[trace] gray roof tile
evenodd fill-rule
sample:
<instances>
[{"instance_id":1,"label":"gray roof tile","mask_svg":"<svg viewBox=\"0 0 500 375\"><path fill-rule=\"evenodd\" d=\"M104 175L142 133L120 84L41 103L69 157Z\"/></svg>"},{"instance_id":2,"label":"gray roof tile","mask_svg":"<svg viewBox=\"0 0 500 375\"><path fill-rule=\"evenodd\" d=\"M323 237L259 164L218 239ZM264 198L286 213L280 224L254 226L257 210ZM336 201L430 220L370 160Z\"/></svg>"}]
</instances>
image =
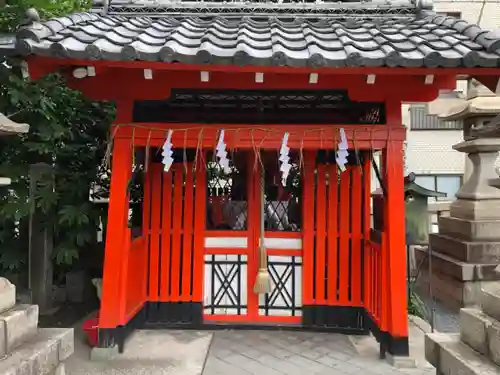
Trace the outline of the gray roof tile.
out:
<instances>
[{"instance_id":1,"label":"gray roof tile","mask_svg":"<svg viewBox=\"0 0 500 375\"><path fill-rule=\"evenodd\" d=\"M199 17L163 16L149 17L134 15L100 15L96 13L78 13L44 22L34 22L18 31L15 47L11 54L51 56L59 58L118 60L134 60L212 64L261 65L326 67L373 67L378 66L399 67L500 67L500 31L485 31L476 26L454 18L438 16L425 10L419 15L373 17L363 16L322 18L261 16L257 17Z\"/></svg>"}]
</instances>

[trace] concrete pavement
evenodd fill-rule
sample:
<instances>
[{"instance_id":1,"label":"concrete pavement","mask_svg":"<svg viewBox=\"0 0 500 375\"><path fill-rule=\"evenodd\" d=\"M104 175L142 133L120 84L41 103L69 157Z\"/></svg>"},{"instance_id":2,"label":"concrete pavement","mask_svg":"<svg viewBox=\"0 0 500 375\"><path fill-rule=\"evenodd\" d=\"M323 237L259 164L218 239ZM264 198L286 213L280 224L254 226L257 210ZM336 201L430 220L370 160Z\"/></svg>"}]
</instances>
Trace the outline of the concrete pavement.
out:
<instances>
[{"instance_id":1,"label":"concrete pavement","mask_svg":"<svg viewBox=\"0 0 500 375\"><path fill-rule=\"evenodd\" d=\"M435 374L435 369L421 360L418 364L418 368L410 369L396 369L384 361L378 359L378 347L373 337L365 336L351 337L344 335L312 332L266 331L222 331L214 333L203 375L299 375L304 373L318 375L406 375L411 374L418 375ZM422 339L421 352L416 353L420 357L424 357L422 332Z\"/></svg>"},{"instance_id":2,"label":"concrete pavement","mask_svg":"<svg viewBox=\"0 0 500 375\"><path fill-rule=\"evenodd\" d=\"M79 328L75 326L75 354L66 361L66 371L68 375L131 375L135 374L164 375L297 375L305 373L315 375L434 375L436 370L424 360L424 333L413 321L410 325L410 344L412 356L416 358L418 367L411 369L396 369L384 361L378 359L378 346L373 337L367 336L349 336L338 334L311 332L281 331L224 330L211 332L206 331L174 330L141 331L136 333L127 344L125 356L108 361L98 362L90 361L90 351Z\"/></svg>"}]
</instances>

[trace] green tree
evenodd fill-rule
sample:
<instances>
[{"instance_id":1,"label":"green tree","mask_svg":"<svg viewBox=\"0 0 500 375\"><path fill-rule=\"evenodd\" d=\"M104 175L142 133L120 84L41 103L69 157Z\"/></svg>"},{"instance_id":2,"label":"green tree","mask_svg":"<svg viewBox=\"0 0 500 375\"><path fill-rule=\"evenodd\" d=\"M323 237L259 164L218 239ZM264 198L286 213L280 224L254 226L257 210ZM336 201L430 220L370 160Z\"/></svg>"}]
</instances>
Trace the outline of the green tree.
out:
<instances>
[{"instance_id":1,"label":"green tree","mask_svg":"<svg viewBox=\"0 0 500 375\"><path fill-rule=\"evenodd\" d=\"M0 175L12 178L12 186L0 188L0 272L19 272L26 263L28 243L24 224L29 214L29 166L34 163L45 162L52 166L54 174L46 176L42 180L34 201L37 207L49 215L55 226L55 247L54 258L57 265L69 265L91 245L97 228L100 209L89 202L89 191L92 184L102 182L105 186L107 173L102 163L105 153L110 122L114 116L114 108L112 104L92 102L76 91L70 90L59 75L53 74L34 82L25 81L15 68L15 63L0 64L0 111L15 121L30 123L30 134L19 136L0 137ZM31 7L36 8L43 19L85 9L91 3L87 0L7 0L6 6L0 10L0 34L13 32L22 21L26 10ZM53 179L55 186L48 182Z\"/></svg>"},{"instance_id":2,"label":"green tree","mask_svg":"<svg viewBox=\"0 0 500 375\"><path fill-rule=\"evenodd\" d=\"M39 13L42 19L46 19L52 17L72 13L70 12L81 11L88 9L92 3L92 0L4 0L5 4L0 14L0 33L5 32L14 32L21 22L27 9L32 8L36 9ZM0 7L2 7L2 0L0 0Z\"/></svg>"}]
</instances>

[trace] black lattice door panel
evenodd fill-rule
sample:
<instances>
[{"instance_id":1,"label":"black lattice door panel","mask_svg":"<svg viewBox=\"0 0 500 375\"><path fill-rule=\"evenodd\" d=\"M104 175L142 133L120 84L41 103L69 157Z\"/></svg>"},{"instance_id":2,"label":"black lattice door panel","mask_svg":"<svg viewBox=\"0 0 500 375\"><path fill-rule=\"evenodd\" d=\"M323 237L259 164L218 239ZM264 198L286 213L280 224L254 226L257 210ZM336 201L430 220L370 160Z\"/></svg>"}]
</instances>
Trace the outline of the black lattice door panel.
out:
<instances>
[{"instance_id":1,"label":"black lattice door panel","mask_svg":"<svg viewBox=\"0 0 500 375\"><path fill-rule=\"evenodd\" d=\"M302 288L301 284L302 276L302 256L281 256L269 256L268 261L268 266L270 278L273 286L271 293L259 296L259 315L264 316L301 316L302 299Z\"/></svg>"},{"instance_id":2,"label":"black lattice door panel","mask_svg":"<svg viewBox=\"0 0 500 375\"><path fill-rule=\"evenodd\" d=\"M211 255L205 255L204 313L208 315L247 315L248 310L247 307L247 255L241 255L228 254L220 255Z\"/></svg>"}]
</instances>

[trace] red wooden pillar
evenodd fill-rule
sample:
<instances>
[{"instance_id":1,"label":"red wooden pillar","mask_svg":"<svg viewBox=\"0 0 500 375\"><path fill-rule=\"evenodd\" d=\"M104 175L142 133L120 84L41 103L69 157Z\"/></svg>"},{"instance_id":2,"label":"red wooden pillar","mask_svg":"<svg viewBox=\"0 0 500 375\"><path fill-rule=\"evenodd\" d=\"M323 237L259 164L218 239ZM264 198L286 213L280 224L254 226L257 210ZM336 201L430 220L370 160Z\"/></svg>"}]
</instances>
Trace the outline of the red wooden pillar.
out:
<instances>
[{"instance_id":1,"label":"red wooden pillar","mask_svg":"<svg viewBox=\"0 0 500 375\"><path fill-rule=\"evenodd\" d=\"M394 355L408 355L408 326L406 273L405 215L404 192L404 173L403 142L399 141L389 141L387 147L383 150L385 185L387 189L387 196L385 202L385 237L383 255L385 289L383 293L387 296L383 307L384 311L385 325L389 334L388 351Z\"/></svg>"},{"instance_id":2,"label":"red wooden pillar","mask_svg":"<svg viewBox=\"0 0 500 375\"><path fill-rule=\"evenodd\" d=\"M316 301L314 293L314 238L315 234L314 221L314 214L308 214L314 212L315 200L315 194L314 190L315 184L315 169L316 153L312 151L308 151L304 154L303 187L302 215L303 225L303 254L302 287L302 302L305 309L303 313L304 323L314 319L308 316L311 305L316 305Z\"/></svg>"},{"instance_id":3,"label":"red wooden pillar","mask_svg":"<svg viewBox=\"0 0 500 375\"><path fill-rule=\"evenodd\" d=\"M124 323L126 296L126 277L129 249L124 247L129 242L126 236L131 234L128 227L129 196L127 188L132 172L132 139L120 138L114 138L113 143L110 191L104 264L101 303L99 318L99 328L115 328ZM128 120L130 108L126 103L118 103L116 125Z\"/></svg>"}]
</instances>

